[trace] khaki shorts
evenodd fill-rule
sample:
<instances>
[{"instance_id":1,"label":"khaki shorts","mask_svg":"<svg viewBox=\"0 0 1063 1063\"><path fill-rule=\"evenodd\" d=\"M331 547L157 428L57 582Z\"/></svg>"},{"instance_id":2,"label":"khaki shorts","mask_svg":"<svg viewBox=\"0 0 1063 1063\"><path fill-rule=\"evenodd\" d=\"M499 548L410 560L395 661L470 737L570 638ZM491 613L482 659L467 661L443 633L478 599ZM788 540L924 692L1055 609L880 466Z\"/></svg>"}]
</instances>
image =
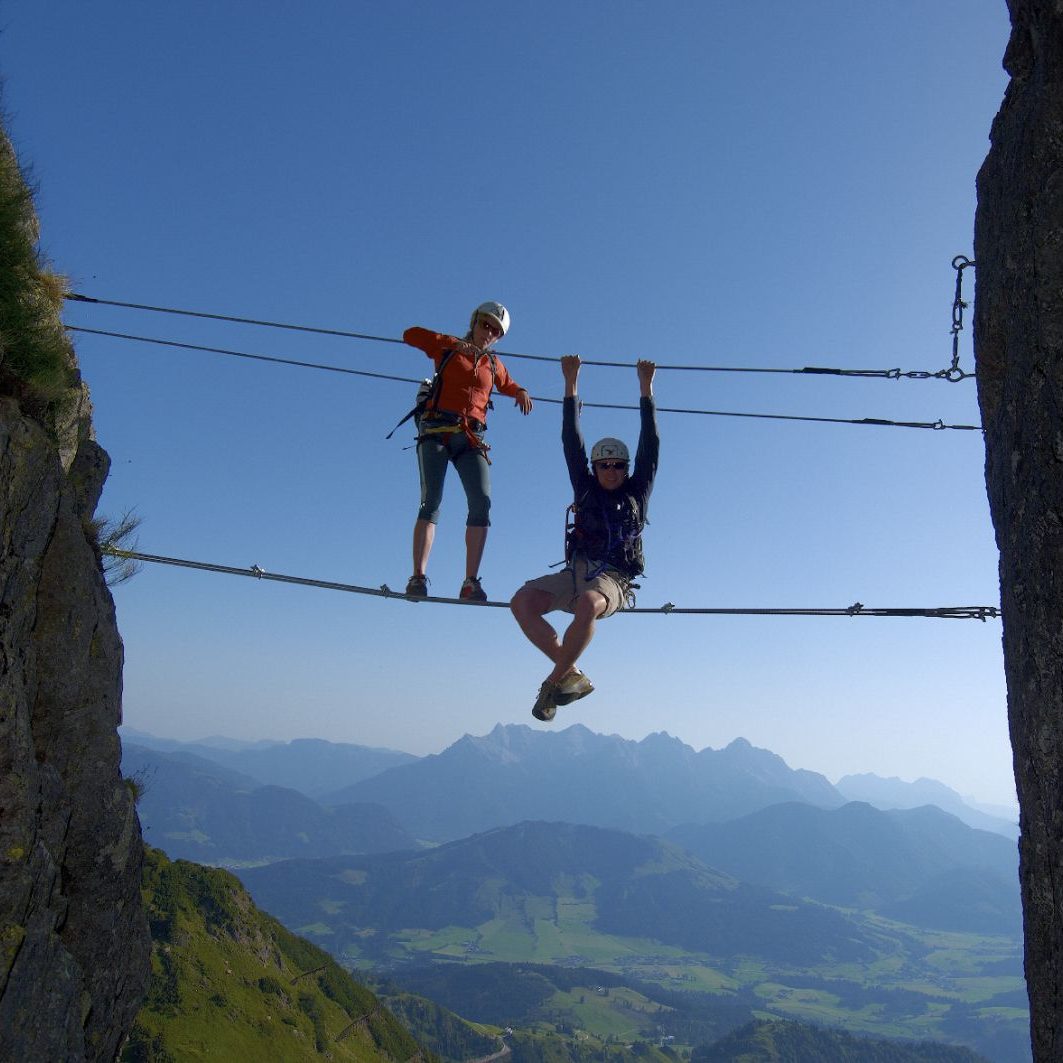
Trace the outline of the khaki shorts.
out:
<instances>
[{"instance_id":1,"label":"khaki shorts","mask_svg":"<svg viewBox=\"0 0 1063 1063\"><path fill-rule=\"evenodd\" d=\"M576 599L584 592L590 590L597 591L605 598L607 605L599 620L607 617L624 608L627 599L629 582L613 570L609 569L590 580L586 580L587 562L582 558L576 558L571 568L527 581L523 586L551 594L553 601L547 612L559 610L574 613Z\"/></svg>"}]
</instances>

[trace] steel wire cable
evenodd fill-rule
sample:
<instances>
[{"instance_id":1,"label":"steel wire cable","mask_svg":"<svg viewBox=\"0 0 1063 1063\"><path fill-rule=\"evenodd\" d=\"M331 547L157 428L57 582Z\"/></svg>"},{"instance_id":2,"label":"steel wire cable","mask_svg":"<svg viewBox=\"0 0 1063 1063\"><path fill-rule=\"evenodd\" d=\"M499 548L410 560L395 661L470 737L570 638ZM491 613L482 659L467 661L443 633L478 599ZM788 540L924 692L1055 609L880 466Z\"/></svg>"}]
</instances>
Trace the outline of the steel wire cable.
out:
<instances>
[{"instance_id":1,"label":"steel wire cable","mask_svg":"<svg viewBox=\"0 0 1063 1063\"><path fill-rule=\"evenodd\" d=\"M657 608L638 607L621 610L621 615L626 613L649 614L783 616L833 616L916 617L946 619L976 619L982 621L1000 616L999 608L991 606L904 607L868 607L859 602L844 608L790 608L680 607L669 602ZM145 562L317 588L387 598L400 599L414 603L426 603L509 609L509 603L493 601L478 602L437 596L413 597L391 589L385 584L376 588L269 572L256 564L243 568L150 554L104 546L102 553L119 559Z\"/></svg>"},{"instance_id":2,"label":"steel wire cable","mask_svg":"<svg viewBox=\"0 0 1063 1063\"><path fill-rule=\"evenodd\" d=\"M67 325L69 331L193 351L218 354L238 358L413 384L421 383L420 379L351 368L210 346L187 343L114 331ZM656 412L679 414L772 420L940 430L981 431L981 425L947 424L939 420L934 422L900 421L882 418L849 418L664 407L658 406ZM639 406L620 404L581 402L582 407L603 409L638 410ZM535 402L561 404L563 400L551 397L531 396Z\"/></svg>"},{"instance_id":3,"label":"steel wire cable","mask_svg":"<svg viewBox=\"0 0 1063 1063\"><path fill-rule=\"evenodd\" d=\"M691 372L830 375L842 377L892 379L940 379L957 382L974 376L960 369L955 358L950 368L937 371L886 369L851 369L811 366L792 368L705 365L657 364L659 370ZM404 340L374 334L223 314L92 297L79 293L67 293L66 298L70 301L216 321L401 345ZM499 350L499 354L509 358L557 363L557 357ZM608 360L581 359L583 365L618 368L631 368L634 363Z\"/></svg>"}]
</instances>

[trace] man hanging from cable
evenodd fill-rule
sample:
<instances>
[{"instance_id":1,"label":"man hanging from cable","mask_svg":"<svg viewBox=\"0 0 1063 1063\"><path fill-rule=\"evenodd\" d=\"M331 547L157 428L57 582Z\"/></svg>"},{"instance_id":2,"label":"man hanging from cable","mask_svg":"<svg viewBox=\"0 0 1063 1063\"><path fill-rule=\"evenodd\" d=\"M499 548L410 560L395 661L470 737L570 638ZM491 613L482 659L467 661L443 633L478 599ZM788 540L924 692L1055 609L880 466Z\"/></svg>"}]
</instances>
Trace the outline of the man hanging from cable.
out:
<instances>
[{"instance_id":1,"label":"man hanging from cable","mask_svg":"<svg viewBox=\"0 0 1063 1063\"><path fill-rule=\"evenodd\" d=\"M641 537L658 464L659 440L652 386L656 366L653 361L641 360L636 365L640 389L640 432L633 473L629 476L630 455L624 442L610 437L599 440L591 449L590 470L579 424L578 377L581 361L575 354L560 359L565 387L563 406L562 443L574 493L573 520L566 536L566 569L528 581L514 595L510 608L527 638L555 664L541 686L531 714L539 720L552 721L558 708L593 693L593 683L575 665L593 637L597 620L610 616L633 600L632 581L644 571ZM561 639L544 615L555 610L569 611L574 617Z\"/></svg>"}]
</instances>

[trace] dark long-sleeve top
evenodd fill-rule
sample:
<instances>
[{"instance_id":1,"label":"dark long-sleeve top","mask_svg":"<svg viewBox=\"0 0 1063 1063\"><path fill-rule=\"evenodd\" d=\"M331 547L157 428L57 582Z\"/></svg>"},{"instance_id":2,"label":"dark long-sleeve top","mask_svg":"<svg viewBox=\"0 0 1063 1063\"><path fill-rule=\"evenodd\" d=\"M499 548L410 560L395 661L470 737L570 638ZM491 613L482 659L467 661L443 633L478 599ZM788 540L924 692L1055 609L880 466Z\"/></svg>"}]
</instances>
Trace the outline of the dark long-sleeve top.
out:
<instances>
[{"instance_id":1,"label":"dark long-sleeve top","mask_svg":"<svg viewBox=\"0 0 1063 1063\"><path fill-rule=\"evenodd\" d=\"M591 560L615 569L626 577L637 576L641 570L641 546L638 550L638 561L633 561L629 538L635 532L640 532L647 519L648 505L658 467L659 439L654 399L650 397L640 398L640 432L633 469L620 487L610 492L602 487L590 467L579 422L578 398L565 396L563 403L562 443L576 504L576 551Z\"/></svg>"}]
</instances>

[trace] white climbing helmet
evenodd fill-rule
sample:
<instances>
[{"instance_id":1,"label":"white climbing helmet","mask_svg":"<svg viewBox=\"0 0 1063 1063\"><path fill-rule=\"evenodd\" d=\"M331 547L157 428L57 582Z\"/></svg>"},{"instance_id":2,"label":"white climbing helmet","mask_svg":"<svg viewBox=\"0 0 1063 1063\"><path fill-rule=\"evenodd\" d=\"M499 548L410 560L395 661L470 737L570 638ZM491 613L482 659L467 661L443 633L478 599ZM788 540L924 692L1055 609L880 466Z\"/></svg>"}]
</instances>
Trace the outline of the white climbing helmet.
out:
<instances>
[{"instance_id":1,"label":"white climbing helmet","mask_svg":"<svg viewBox=\"0 0 1063 1063\"><path fill-rule=\"evenodd\" d=\"M508 310L501 304L495 301L486 301L478 306L473 312L470 319L470 328L474 328L478 317L485 316L493 320L500 329L503 336L508 332L510 325L510 316Z\"/></svg>"},{"instance_id":2,"label":"white climbing helmet","mask_svg":"<svg viewBox=\"0 0 1063 1063\"><path fill-rule=\"evenodd\" d=\"M630 459L628 448L621 440L610 437L605 437L594 444L591 453L591 464L601 461L611 460L629 463Z\"/></svg>"}]
</instances>

